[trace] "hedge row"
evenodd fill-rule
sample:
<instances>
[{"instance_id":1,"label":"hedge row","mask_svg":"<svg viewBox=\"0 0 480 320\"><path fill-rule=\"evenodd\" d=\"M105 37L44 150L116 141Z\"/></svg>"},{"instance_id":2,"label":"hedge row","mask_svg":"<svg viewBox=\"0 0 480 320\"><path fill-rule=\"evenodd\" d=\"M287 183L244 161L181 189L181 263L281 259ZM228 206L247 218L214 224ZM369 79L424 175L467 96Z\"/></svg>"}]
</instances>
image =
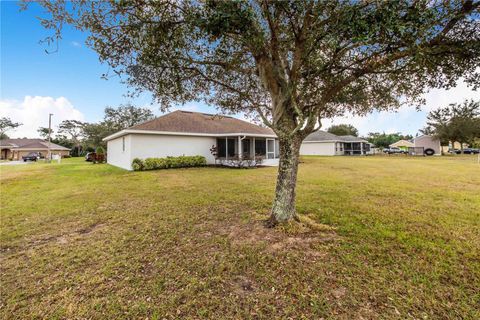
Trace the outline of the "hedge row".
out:
<instances>
[{"instance_id":1,"label":"hedge row","mask_svg":"<svg viewBox=\"0 0 480 320\"><path fill-rule=\"evenodd\" d=\"M156 158L148 158L144 160L137 158L133 159L132 163L132 167L134 171L154 170L161 169L175 168L194 167L205 166L207 163L205 157L201 156L180 156L178 157Z\"/></svg>"}]
</instances>

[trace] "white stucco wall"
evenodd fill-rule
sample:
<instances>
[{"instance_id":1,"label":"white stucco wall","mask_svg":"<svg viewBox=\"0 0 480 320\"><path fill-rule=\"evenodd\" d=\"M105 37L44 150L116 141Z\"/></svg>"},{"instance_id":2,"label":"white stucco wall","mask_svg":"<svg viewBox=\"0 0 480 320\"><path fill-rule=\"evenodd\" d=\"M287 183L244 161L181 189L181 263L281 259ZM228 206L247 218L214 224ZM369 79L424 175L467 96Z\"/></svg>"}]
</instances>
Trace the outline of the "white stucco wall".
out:
<instances>
[{"instance_id":1,"label":"white stucco wall","mask_svg":"<svg viewBox=\"0 0 480 320\"><path fill-rule=\"evenodd\" d=\"M335 155L335 143L333 142L303 142L300 148L300 154L303 155L326 155L331 156Z\"/></svg>"},{"instance_id":2,"label":"white stucco wall","mask_svg":"<svg viewBox=\"0 0 480 320\"><path fill-rule=\"evenodd\" d=\"M111 140L107 142L107 163L119 167L129 170L131 169L131 152L132 148L131 147L132 135L126 135L121 137ZM125 151L123 148L123 138L125 141Z\"/></svg>"},{"instance_id":3,"label":"white stucco wall","mask_svg":"<svg viewBox=\"0 0 480 320\"><path fill-rule=\"evenodd\" d=\"M151 157L156 157L161 158L169 156L194 156L199 155L203 156L207 159L207 163L211 164L215 164L215 159L210 152L210 148L216 144L216 138L211 137L176 136L168 135L131 134L108 141L107 145L108 163L131 171L131 163L134 158L138 158L143 159ZM122 148L122 138L125 137L125 152Z\"/></svg>"},{"instance_id":4,"label":"white stucco wall","mask_svg":"<svg viewBox=\"0 0 480 320\"><path fill-rule=\"evenodd\" d=\"M150 157L157 157L161 158L169 156L195 156L197 155L204 156L209 164L215 163L215 159L209 149L214 145L216 145L216 138L212 137L179 136L161 135L152 135L136 134L132 136L132 148L131 159L138 158L144 159Z\"/></svg>"}]
</instances>

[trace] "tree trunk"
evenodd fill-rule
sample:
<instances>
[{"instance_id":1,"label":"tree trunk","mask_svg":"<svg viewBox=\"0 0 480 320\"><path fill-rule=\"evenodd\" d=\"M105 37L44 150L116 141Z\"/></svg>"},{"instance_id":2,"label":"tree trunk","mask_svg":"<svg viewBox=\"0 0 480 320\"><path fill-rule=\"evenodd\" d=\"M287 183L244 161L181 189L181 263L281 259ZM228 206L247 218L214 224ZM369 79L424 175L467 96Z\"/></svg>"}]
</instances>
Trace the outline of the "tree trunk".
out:
<instances>
[{"instance_id":1,"label":"tree trunk","mask_svg":"<svg viewBox=\"0 0 480 320\"><path fill-rule=\"evenodd\" d=\"M276 186L276 191L270 218L267 221L267 227L273 227L280 223L287 222L293 219L297 219L295 207L296 189L297 175L299 159L299 151L302 140L298 137L291 138L279 138L280 152L280 158Z\"/></svg>"}]
</instances>

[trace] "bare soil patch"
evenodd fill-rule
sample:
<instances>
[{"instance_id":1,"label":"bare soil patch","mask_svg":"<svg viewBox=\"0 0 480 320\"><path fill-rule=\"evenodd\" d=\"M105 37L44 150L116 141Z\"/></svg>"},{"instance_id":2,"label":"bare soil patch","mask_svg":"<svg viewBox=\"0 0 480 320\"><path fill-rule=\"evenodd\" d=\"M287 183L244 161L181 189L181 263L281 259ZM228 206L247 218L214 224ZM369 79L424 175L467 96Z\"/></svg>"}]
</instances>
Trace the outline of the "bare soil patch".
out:
<instances>
[{"instance_id":1,"label":"bare soil patch","mask_svg":"<svg viewBox=\"0 0 480 320\"><path fill-rule=\"evenodd\" d=\"M223 227L222 233L226 234L234 246L263 246L266 252L273 254L281 254L290 251L296 251L300 252L304 255L315 257L320 257L328 254L321 247L337 242L340 238L333 229L323 231L315 230L303 223L293 223L285 228L269 228L265 227L263 221L257 220L245 223L237 222Z\"/></svg>"}]
</instances>

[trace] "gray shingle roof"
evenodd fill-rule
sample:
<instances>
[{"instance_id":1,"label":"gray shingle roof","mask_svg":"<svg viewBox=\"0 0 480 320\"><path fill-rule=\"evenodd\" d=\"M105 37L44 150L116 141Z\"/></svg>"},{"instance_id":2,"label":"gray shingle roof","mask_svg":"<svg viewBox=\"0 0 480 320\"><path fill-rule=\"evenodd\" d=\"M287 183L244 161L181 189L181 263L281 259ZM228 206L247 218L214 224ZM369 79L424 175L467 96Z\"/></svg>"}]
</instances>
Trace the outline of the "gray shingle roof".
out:
<instances>
[{"instance_id":1,"label":"gray shingle roof","mask_svg":"<svg viewBox=\"0 0 480 320\"><path fill-rule=\"evenodd\" d=\"M357 137L350 135L345 135L343 136L337 136L341 141L348 142L363 142L367 143L368 141L365 140L358 137Z\"/></svg>"},{"instance_id":2,"label":"gray shingle roof","mask_svg":"<svg viewBox=\"0 0 480 320\"><path fill-rule=\"evenodd\" d=\"M42 139L31 139L23 138L21 139L6 139L0 140L0 146L8 148L17 148L26 149L30 148L35 149L48 148L48 142ZM54 150L70 150L70 149L54 143L51 143L51 149Z\"/></svg>"},{"instance_id":3,"label":"gray shingle roof","mask_svg":"<svg viewBox=\"0 0 480 320\"><path fill-rule=\"evenodd\" d=\"M304 141L317 142L337 141L340 142L364 142L366 143L367 141L358 137L353 136L349 135L342 136L338 136L334 134L324 131L319 130L313 133L312 133L305 138Z\"/></svg>"},{"instance_id":4,"label":"gray shingle roof","mask_svg":"<svg viewBox=\"0 0 480 320\"><path fill-rule=\"evenodd\" d=\"M314 132L307 136L304 140L305 141L338 141L338 136L335 135L328 132L319 130L319 131Z\"/></svg>"},{"instance_id":5,"label":"gray shingle roof","mask_svg":"<svg viewBox=\"0 0 480 320\"><path fill-rule=\"evenodd\" d=\"M216 115L195 112L185 111L175 111L138 125L128 128L132 130L142 130L157 131L172 132L193 133L216 134L242 133L251 134L274 135L274 133L271 129L263 127L228 116Z\"/></svg>"}]
</instances>

